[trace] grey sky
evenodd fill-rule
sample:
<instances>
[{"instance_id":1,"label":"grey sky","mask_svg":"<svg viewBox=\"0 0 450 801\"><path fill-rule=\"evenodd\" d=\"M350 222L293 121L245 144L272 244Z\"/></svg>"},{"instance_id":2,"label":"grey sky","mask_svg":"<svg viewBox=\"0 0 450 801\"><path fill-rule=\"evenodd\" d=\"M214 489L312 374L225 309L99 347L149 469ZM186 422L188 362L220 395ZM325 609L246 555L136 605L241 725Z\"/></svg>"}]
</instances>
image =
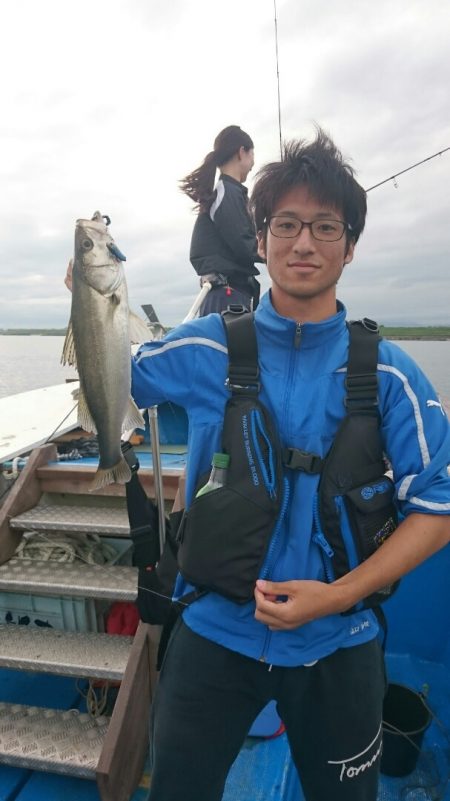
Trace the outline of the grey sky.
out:
<instances>
[{"instance_id":1,"label":"grey sky","mask_svg":"<svg viewBox=\"0 0 450 801\"><path fill-rule=\"evenodd\" d=\"M144 0L67 0L18 0L2 6L2 113L0 158L1 194L1 232L0 327L66 325L71 301L62 281L72 249L75 218L90 216L97 208L111 216L113 236L127 257L126 268L132 306L152 302L164 323L174 324L185 315L199 289L187 254L194 217L189 200L178 191L177 181L202 161L220 128L232 123L241 125L255 140L256 169L279 155L273 0L172 0L163 4ZM363 186L369 186L450 145L450 106L448 92L450 73L450 4L441 0L353 0L323 4L313 0L277 0L283 138L311 137L314 120L325 128L352 163ZM352 317L369 316L383 322L450 323L450 197L450 151L397 179L369 193L369 217L352 264L347 267L338 292Z\"/></svg>"}]
</instances>

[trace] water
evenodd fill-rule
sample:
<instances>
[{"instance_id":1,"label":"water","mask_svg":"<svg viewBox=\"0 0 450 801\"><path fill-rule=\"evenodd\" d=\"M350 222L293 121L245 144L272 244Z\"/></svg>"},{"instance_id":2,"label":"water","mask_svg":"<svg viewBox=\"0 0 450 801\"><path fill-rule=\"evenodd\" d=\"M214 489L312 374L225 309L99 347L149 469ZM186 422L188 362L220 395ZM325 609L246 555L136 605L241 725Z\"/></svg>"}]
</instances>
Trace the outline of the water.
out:
<instances>
[{"instance_id":1,"label":"water","mask_svg":"<svg viewBox=\"0 0 450 801\"><path fill-rule=\"evenodd\" d=\"M450 340L440 341L414 340L404 340L396 342L402 349L412 357L423 370L440 395L445 398L450 399Z\"/></svg>"},{"instance_id":2,"label":"water","mask_svg":"<svg viewBox=\"0 0 450 801\"><path fill-rule=\"evenodd\" d=\"M59 336L0 336L0 397L6 396L63 382L69 377L77 377L76 371L72 368L62 367L60 361L64 338ZM413 357L426 373L433 384L443 397L450 398L450 341L436 341L410 340L397 342L405 351Z\"/></svg>"},{"instance_id":3,"label":"water","mask_svg":"<svg viewBox=\"0 0 450 801\"><path fill-rule=\"evenodd\" d=\"M65 382L66 378L78 376L74 368L62 367L60 361L64 340L63 336L0 336L0 398L30 390Z\"/></svg>"}]
</instances>

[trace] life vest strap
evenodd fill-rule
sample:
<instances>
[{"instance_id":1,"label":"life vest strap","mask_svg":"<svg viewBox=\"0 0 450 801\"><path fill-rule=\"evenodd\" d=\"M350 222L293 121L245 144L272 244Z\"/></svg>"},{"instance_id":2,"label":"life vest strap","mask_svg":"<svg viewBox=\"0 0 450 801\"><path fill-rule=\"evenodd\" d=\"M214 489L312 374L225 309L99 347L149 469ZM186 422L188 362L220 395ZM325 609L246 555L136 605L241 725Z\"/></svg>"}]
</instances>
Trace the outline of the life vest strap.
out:
<instances>
[{"instance_id":1,"label":"life vest strap","mask_svg":"<svg viewBox=\"0 0 450 801\"><path fill-rule=\"evenodd\" d=\"M253 316L243 305L231 304L221 315L226 326L229 364L228 369L228 377L225 383L226 387L235 395L246 395L257 396L260 392L258 353L255 328L253 321Z\"/></svg>"},{"instance_id":2,"label":"life vest strap","mask_svg":"<svg viewBox=\"0 0 450 801\"><path fill-rule=\"evenodd\" d=\"M348 326L350 335L347 374L345 381L346 397L344 403L348 412L369 413L378 412L378 390L377 367L378 346L380 338L377 323L368 319L364 319L350 322ZM367 365L373 365L373 372L367 372Z\"/></svg>"}]
</instances>

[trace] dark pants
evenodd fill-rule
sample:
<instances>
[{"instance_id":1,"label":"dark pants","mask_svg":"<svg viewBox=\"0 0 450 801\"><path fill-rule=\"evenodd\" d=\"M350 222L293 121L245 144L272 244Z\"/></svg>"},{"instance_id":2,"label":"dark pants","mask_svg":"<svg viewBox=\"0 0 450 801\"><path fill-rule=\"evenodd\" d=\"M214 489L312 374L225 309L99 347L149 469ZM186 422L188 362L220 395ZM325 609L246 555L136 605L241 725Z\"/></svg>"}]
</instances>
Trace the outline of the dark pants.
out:
<instances>
[{"instance_id":1,"label":"dark pants","mask_svg":"<svg viewBox=\"0 0 450 801\"><path fill-rule=\"evenodd\" d=\"M195 634L180 620L169 643L162 669L153 709L153 770L149 801L221 801L228 772L238 753L255 717L271 699L276 699L278 712L285 725L293 759L297 768L307 801L376 801L381 743L382 702L385 686L384 665L381 648L377 640L348 649L341 649L310 667L286 668L268 666L215 644Z\"/></svg>"}]
</instances>

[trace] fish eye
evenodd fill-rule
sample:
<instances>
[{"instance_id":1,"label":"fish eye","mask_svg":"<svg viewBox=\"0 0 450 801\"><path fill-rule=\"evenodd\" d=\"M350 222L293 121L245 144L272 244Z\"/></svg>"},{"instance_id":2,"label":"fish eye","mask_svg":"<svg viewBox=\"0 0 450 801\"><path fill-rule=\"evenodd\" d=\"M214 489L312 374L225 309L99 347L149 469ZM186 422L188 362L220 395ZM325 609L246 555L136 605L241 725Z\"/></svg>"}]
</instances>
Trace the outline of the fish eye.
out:
<instances>
[{"instance_id":1,"label":"fish eye","mask_svg":"<svg viewBox=\"0 0 450 801\"><path fill-rule=\"evenodd\" d=\"M82 241L81 245L82 249L86 251L87 251L93 248L93 243L91 239L87 238L86 238Z\"/></svg>"}]
</instances>

